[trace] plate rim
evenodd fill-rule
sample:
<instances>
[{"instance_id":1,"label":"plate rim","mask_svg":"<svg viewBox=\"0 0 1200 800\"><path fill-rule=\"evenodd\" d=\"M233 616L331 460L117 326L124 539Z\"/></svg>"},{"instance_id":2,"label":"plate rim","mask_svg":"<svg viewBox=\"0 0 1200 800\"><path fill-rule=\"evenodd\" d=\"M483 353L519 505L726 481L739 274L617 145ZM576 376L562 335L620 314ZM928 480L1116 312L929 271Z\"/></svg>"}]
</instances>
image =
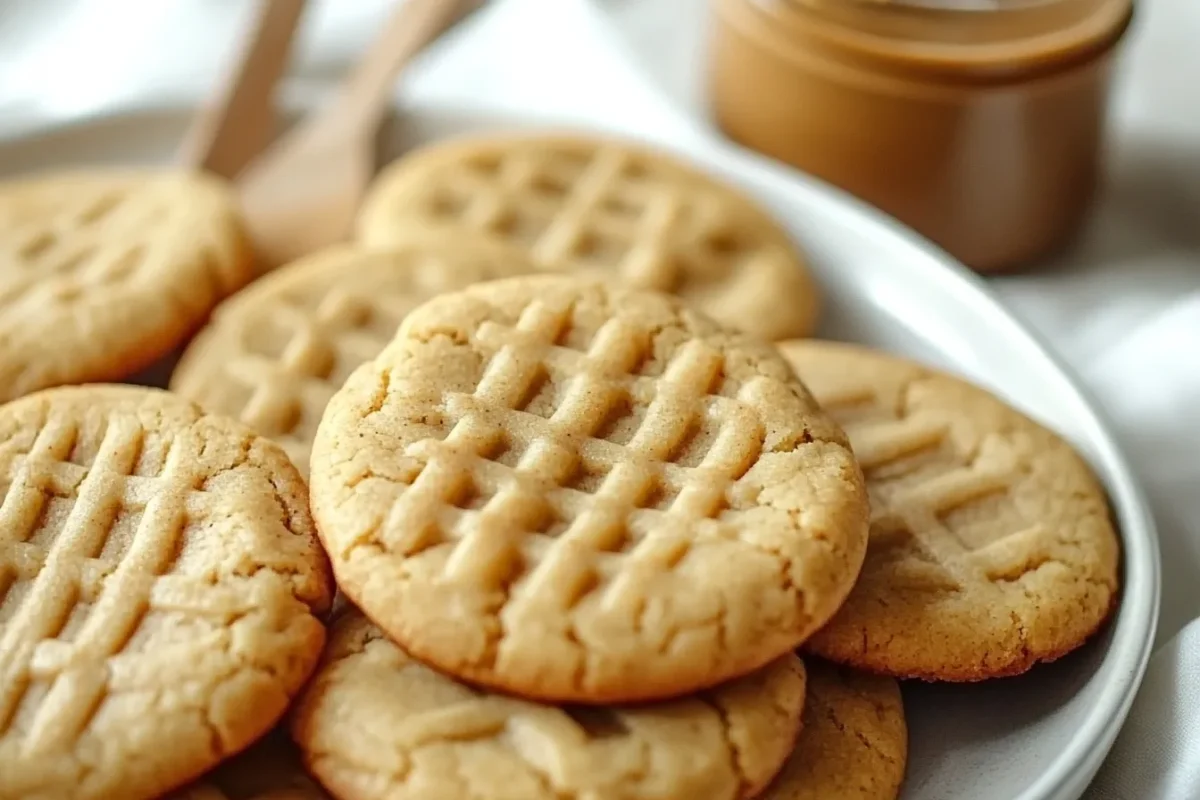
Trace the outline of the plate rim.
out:
<instances>
[{"instance_id":1,"label":"plate rim","mask_svg":"<svg viewBox=\"0 0 1200 800\"><path fill-rule=\"evenodd\" d=\"M1152 652L1161 603L1161 566L1157 529L1149 502L1116 438L1103 406L1043 335L994 296L983 278L907 226L845 191L700 130L700 135L676 140L604 126L596 121L452 102L447 104L413 103L410 113L489 117L506 126L567 125L603 133L635 137L692 160L701 168L715 166L723 172L737 173L784 196L799 193L816 194L838 212L921 257L908 264L920 278L942 282L949 293L991 318L991 324L1022 340L1072 390L1087 413L1087 436L1104 468L1097 477L1105 487L1122 542L1120 600L1109 623L1113 636L1101 661L1118 658L1117 675L1124 680L1102 687L1100 701L1093 705L1068 742L1034 782L1013 800L1062 800L1080 797L1111 749L1138 692ZM77 113L24 114L8 118L0 128L0 148L31 139L139 115L186 115L197 107L196 97L166 93L131 102L88 109ZM1132 575L1142 590L1139 595L1128 595ZM300 107L308 105L307 98L286 105ZM756 190L743 184L752 196Z\"/></svg>"},{"instance_id":2,"label":"plate rim","mask_svg":"<svg viewBox=\"0 0 1200 800\"><path fill-rule=\"evenodd\" d=\"M940 279L959 296L1006 327L1009 335L1024 339L1077 396L1088 415L1089 438L1105 468L1097 477L1105 488L1122 544L1121 561L1122 579L1115 608L1107 624L1114 630L1110 650L1126 647L1115 656L1123 661L1126 680L1121 690L1112 685L1103 688L1102 701L1093 706L1068 743L1037 780L1013 800L1062 800L1081 797L1113 746L1139 690L1151 656L1160 613L1162 588L1161 557L1157 526L1149 501L1118 441L1102 404L1074 370L1037 329L995 297L985 280L937 245L900 221L838 187L771 160L735 143L723 141L714 151L718 160L726 161L731 171L747 173L757 182L773 186L781 193L803 190L823 195L828 203L899 244L925 256L920 262L921 278ZM1127 592L1131 573L1143 582L1143 595L1130 597ZM699 157L695 143L684 141L674 149L690 151Z\"/></svg>"}]
</instances>

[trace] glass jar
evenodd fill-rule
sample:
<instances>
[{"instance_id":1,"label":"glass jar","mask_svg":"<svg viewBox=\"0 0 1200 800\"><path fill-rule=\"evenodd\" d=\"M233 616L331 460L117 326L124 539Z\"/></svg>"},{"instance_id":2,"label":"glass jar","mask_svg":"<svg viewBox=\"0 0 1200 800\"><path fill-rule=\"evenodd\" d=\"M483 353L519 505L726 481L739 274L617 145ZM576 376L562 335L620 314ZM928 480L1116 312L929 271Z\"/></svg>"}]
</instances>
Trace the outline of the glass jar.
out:
<instances>
[{"instance_id":1,"label":"glass jar","mask_svg":"<svg viewBox=\"0 0 1200 800\"><path fill-rule=\"evenodd\" d=\"M1019 268L1062 247L1077 232L1096 193L1114 53L1133 16L1133 0L712 0L714 16L709 85L716 122L732 139L842 187L914 227L974 269L989 272Z\"/></svg>"}]
</instances>

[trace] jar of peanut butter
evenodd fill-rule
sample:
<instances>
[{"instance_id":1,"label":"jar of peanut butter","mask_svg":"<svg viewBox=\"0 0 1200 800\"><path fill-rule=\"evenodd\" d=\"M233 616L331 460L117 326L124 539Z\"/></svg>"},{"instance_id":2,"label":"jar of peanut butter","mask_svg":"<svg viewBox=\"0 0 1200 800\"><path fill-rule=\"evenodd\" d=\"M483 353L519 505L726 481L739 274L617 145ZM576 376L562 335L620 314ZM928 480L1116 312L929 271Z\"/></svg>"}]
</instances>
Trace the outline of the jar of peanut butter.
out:
<instances>
[{"instance_id":1,"label":"jar of peanut butter","mask_svg":"<svg viewBox=\"0 0 1200 800\"><path fill-rule=\"evenodd\" d=\"M1085 217L1097 186L1113 54L1133 15L1133 0L715 0L710 81L711 102L718 124L732 139L842 187L914 227L974 269L985 273L1024 267L1068 243Z\"/></svg>"}]
</instances>

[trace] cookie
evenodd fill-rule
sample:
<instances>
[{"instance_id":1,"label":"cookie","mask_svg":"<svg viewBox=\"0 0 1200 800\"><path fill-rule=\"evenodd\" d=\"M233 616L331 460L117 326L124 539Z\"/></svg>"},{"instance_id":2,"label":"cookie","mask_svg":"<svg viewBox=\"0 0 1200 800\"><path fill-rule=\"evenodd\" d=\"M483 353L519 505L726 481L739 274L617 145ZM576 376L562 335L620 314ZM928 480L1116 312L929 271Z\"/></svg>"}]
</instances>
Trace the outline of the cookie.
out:
<instances>
[{"instance_id":1,"label":"cookie","mask_svg":"<svg viewBox=\"0 0 1200 800\"><path fill-rule=\"evenodd\" d=\"M555 707L473 689L416 662L359 613L353 611L334 620L326 657L294 709L290 725L310 771L340 800L424 800L428 798L471 798L475 800L559 800L563 798L622 798L626 800L730 800L753 797L770 781L790 752L798 731L805 690L805 674L801 660L790 654L751 675L691 698L634 707Z\"/></svg>"},{"instance_id":2,"label":"cookie","mask_svg":"<svg viewBox=\"0 0 1200 800\"><path fill-rule=\"evenodd\" d=\"M310 483L314 514L343 592L413 655L454 676L533 699L585 703L628 702L678 696L750 672L795 648L836 610L853 584L865 550L868 510L862 477L841 430L829 421L772 346L750 335L731 333L669 295L631 290L590 275L571 273L506 279L439 296L409 314L387 350L356 372L330 402L316 434Z\"/></svg>"},{"instance_id":3,"label":"cookie","mask_svg":"<svg viewBox=\"0 0 1200 800\"><path fill-rule=\"evenodd\" d=\"M320 787L303 769L299 752L285 730L276 730L244 752L218 767L214 772L198 782L169 796L166 800L331 800Z\"/></svg>"},{"instance_id":4,"label":"cookie","mask_svg":"<svg viewBox=\"0 0 1200 800\"><path fill-rule=\"evenodd\" d=\"M338 245L274 271L219 306L212 321L190 344L171 378L170 389L198 403L208 411L234 417L281 444L302 473L307 474L312 439L326 403L354 368L376 356L393 336L400 321L411 308L437 294L481 281L536 270L523 252L503 245L446 234L414 235L385 249Z\"/></svg>"},{"instance_id":5,"label":"cookie","mask_svg":"<svg viewBox=\"0 0 1200 800\"><path fill-rule=\"evenodd\" d=\"M527 249L540 264L610 269L632 287L676 293L724 325L771 339L807 336L816 328L820 305L818 288L790 236L750 198L668 154L629 142L581 135L514 135L464 139L435 144L413 153L386 168L367 196L357 223L358 236L369 244L385 244L412 227L447 227L509 241Z\"/></svg>"},{"instance_id":6,"label":"cookie","mask_svg":"<svg viewBox=\"0 0 1200 800\"><path fill-rule=\"evenodd\" d=\"M828 412L845 427L867 478L873 510L868 556L855 589L833 620L808 643L811 651L838 662L891 676L967 682L1020 673L1037 663L1055 659L1081 645L1108 617L1117 597L1119 546L1103 491L1086 464L1065 441L985 391L959 379L887 355L852 346L808 341L784 344L781 349Z\"/></svg>"},{"instance_id":7,"label":"cookie","mask_svg":"<svg viewBox=\"0 0 1200 800\"><path fill-rule=\"evenodd\" d=\"M50 175L0 183L0 402L56 385L125 379L171 352L191 334L219 300L249 281L253 271L253 254L239 224L232 195L214 178L179 172L112 172L99 171Z\"/></svg>"},{"instance_id":8,"label":"cookie","mask_svg":"<svg viewBox=\"0 0 1200 800\"><path fill-rule=\"evenodd\" d=\"M0 800L149 799L179 787L251 744L274 725L316 664L325 638L318 616L328 608L333 583L306 505L304 482L278 446L225 418L204 415L195 405L160 390L96 385L45 390L0 407L0 468L4 490L0 513L0 765Z\"/></svg>"},{"instance_id":9,"label":"cookie","mask_svg":"<svg viewBox=\"0 0 1200 800\"><path fill-rule=\"evenodd\" d=\"M899 686L892 678L853 672L815 660L807 660L807 682L802 731L794 751L776 779L762 796L762 800L896 800L903 782L907 758L907 729Z\"/></svg>"}]
</instances>

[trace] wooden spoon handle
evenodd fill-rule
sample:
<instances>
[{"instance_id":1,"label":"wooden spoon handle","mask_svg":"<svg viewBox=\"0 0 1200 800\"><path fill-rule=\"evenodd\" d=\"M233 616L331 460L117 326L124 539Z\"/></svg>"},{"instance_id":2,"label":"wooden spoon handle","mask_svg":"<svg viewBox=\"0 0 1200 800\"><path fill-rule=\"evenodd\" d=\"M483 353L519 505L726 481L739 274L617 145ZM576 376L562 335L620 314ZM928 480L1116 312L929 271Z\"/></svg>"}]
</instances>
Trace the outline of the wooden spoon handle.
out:
<instances>
[{"instance_id":1,"label":"wooden spoon handle","mask_svg":"<svg viewBox=\"0 0 1200 800\"><path fill-rule=\"evenodd\" d=\"M462 0L398 0L399 4L381 34L374 41L353 72L343 85L336 102L335 113L325 117L338 126L352 126L369 133L377 129L383 114L391 104L393 86L397 73L443 32L453 25L472 3Z\"/></svg>"},{"instance_id":2,"label":"wooden spoon handle","mask_svg":"<svg viewBox=\"0 0 1200 800\"><path fill-rule=\"evenodd\" d=\"M293 39L307 0L260 0L232 63L206 106L200 110L185 137L179 153L179 160L183 165L203 169L231 180L274 139L278 129L273 90L287 68Z\"/></svg>"}]
</instances>

